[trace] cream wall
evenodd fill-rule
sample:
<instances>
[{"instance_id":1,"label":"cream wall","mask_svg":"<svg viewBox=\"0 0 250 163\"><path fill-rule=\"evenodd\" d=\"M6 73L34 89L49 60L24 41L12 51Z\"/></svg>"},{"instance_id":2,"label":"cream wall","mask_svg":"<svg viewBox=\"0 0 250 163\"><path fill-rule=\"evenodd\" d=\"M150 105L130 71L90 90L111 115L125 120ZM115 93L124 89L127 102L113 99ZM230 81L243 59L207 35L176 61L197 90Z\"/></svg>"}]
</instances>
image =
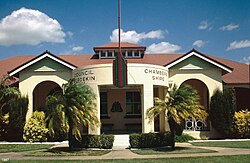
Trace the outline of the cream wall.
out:
<instances>
[{"instance_id":1,"label":"cream wall","mask_svg":"<svg viewBox=\"0 0 250 163\"><path fill-rule=\"evenodd\" d=\"M145 64L128 64L127 67L128 75L127 73L128 80L128 84L125 89L133 88L133 86L141 86L142 88L142 133L154 132L154 126L153 122L150 122L146 115L146 110L153 106L153 85L168 86L168 74L167 69L161 66ZM113 83L113 69L112 64L99 64L97 65L93 65L75 69L73 72L73 76L77 82L81 82L86 83L91 87L96 95L96 100L98 112L96 116L100 117L100 96L99 98L100 87L105 85L112 87ZM89 133L94 134L100 134L100 128L98 127L94 130L89 130Z\"/></svg>"},{"instance_id":2,"label":"cream wall","mask_svg":"<svg viewBox=\"0 0 250 163\"><path fill-rule=\"evenodd\" d=\"M97 64L99 65L94 65L78 68L74 70L73 69L72 75L76 82L80 82L88 84L92 89L94 93L96 96L97 116L98 117L100 122L100 86L103 85L112 85L113 79L112 68L112 64ZM96 128L88 130L89 134L100 134L100 127L96 127Z\"/></svg>"},{"instance_id":3,"label":"cream wall","mask_svg":"<svg viewBox=\"0 0 250 163\"><path fill-rule=\"evenodd\" d=\"M196 79L202 81L207 87L208 88L209 100L210 102L211 97L216 89L222 90L223 88L221 73L222 73L220 69L206 69L190 70L170 69L169 72L169 80L174 81L172 82L178 86L179 86L184 82L187 80L192 79ZM193 136L196 138L209 137L211 138L218 137L218 133L210 126L210 130L209 132L205 131L185 131L184 129L184 133L188 133L188 134Z\"/></svg>"},{"instance_id":4,"label":"cream wall","mask_svg":"<svg viewBox=\"0 0 250 163\"><path fill-rule=\"evenodd\" d=\"M222 73L220 69L208 69L202 70L204 69L198 70L184 70L174 69L170 69L169 72L169 80L174 81L172 82L178 86L179 86L185 81L191 79L196 79L202 81L207 87L209 92L209 96L210 98L213 94L214 90L218 89L222 90L223 86L222 82L221 73Z\"/></svg>"},{"instance_id":5,"label":"cream wall","mask_svg":"<svg viewBox=\"0 0 250 163\"><path fill-rule=\"evenodd\" d=\"M213 94L214 90L218 89L222 90L223 84L222 86L221 70L214 66L200 59L193 57L191 57L170 68L169 70L165 67L147 64L137 64L131 63L127 65L128 75L127 73L128 80L128 84L125 88L121 89L123 91L132 89L139 86L142 93L142 116L141 120L143 133L154 132L154 123L149 121L146 116L146 110L153 106L154 86L168 87L170 81L172 81L179 86L188 79L196 79L202 81L207 86L210 99ZM27 115L27 119L30 117L33 111L33 91L38 84L44 81L51 81L56 83L61 86L68 81L72 77L76 79L76 82L82 82L88 84L93 90L96 95L97 115L100 119L100 89L104 86L108 86L109 89L114 89L113 82L113 69L112 64L102 64L94 65L78 68L72 71L72 70L48 58L42 60L19 72L19 88L22 94L27 94L29 98L29 107ZM166 113L162 113L160 117L160 130L163 131L167 130L167 126L165 116ZM89 130L89 134L100 134L100 127L96 127L94 130ZM194 135L202 135L202 132L193 132ZM213 128L209 133L210 135L215 135ZM162 88L159 94L163 95L164 93Z\"/></svg>"},{"instance_id":6,"label":"cream wall","mask_svg":"<svg viewBox=\"0 0 250 163\"><path fill-rule=\"evenodd\" d=\"M171 81L179 86L180 85L187 80L192 79L196 79L202 81L207 86L210 98L216 88L222 90L221 70L214 67L206 63L201 64L194 57L191 60L183 62L180 64L175 66L168 71L168 69L162 66L146 64L127 64L128 75L127 73L128 83L127 87L121 90L117 89L118 92L121 91L131 90L135 87L139 87L142 94L142 116L141 121L143 133L154 132L154 122L149 120L146 115L147 109L153 106L154 90L154 86L161 86L162 88L160 94L164 94L164 87L168 87L168 82ZM27 115L27 119L32 115L33 109L33 91L38 84L44 81L51 81L56 83L60 86L68 81L73 76L77 82L82 82L88 84L93 90L96 95L97 115L100 119L100 96L99 92L103 85L113 89L113 69L112 64L103 64L93 65L75 69L73 71L58 63L49 59L44 59L19 73L19 87L21 92L28 95L29 99L29 107ZM166 123L166 113L162 113L160 116L160 130L164 131L168 129L168 125ZM90 134L100 134L100 127L96 127L95 129L89 131ZM191 134L197 135L201 135L201 132L196 131ZM209 135L213 134L214 130L212 129ZM124 97L120 101L124 101L125 97ZM123 108L125 105L123 102Z\"/></svg>"},{"instance_id":7,"label":"cream wall","mask_svg":"<svg viewBox=\"0 0 250 163\"><path fill-rule=\"evenodd\" d=\"M60 86L68 81L72 76L72 70L71 70L52 60L47 58L46 58L37 63L19 72L19 88L22 93L23 94L28 95L29 100L28 113L27 111L26 119L30 118L33 112L33 92L36 86L40 83L44 81L51 81L56 83Z\"/></svg>"},{"instance_id":8,"label":"cream wall","mask_svg":"<svg viewBox=\"0 0 250 163\"><path fill-rule=\"evenodd\" d=\"M147 109L153 106L154 91L153 90L154 85L163 86L168 87L168 72L166 68L161 66L145 64L128 64L128 84L139 84L143 85L142 90L143 94L142 101L143 101L142 106L142 132L145 133L154 132L154 121L151 121L147 118L146 113Z\"/></svg>"}]
</instances>

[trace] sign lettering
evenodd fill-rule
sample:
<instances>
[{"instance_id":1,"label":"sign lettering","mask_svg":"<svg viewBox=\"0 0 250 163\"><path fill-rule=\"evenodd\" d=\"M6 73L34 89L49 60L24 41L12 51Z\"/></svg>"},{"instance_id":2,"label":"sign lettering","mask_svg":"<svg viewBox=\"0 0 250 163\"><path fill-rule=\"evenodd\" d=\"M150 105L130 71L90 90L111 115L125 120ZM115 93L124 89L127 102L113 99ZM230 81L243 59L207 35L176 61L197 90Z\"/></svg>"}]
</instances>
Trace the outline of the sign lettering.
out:
<instances>
[{"instance_id":1,"label":"sign lettering","mask_svg":"<svg viewBox=\"0 0 250 163\"><path fill-rule=\"evenodd\" d=\"M91 70L82 70L84 71L80 71L74 74L74 78L76 82L77 83L81 82L86 83L84 82L94 81L96 80L96 76L95 76L93 71Z\"/></svg>"},{"instance_id":2,"label":"sign lettering","mask_svg":"<svg viewBox=\"0 0 250 163\"><path fill-rule=\"evenodd\" d=\"M144 73L147 74L152 74L152 80L157 80L164 81L165 77L167 77L167 72L162 70L152 69L150 69L146 68L145 70L144 68Z\"/></svg>"}]
</instances>

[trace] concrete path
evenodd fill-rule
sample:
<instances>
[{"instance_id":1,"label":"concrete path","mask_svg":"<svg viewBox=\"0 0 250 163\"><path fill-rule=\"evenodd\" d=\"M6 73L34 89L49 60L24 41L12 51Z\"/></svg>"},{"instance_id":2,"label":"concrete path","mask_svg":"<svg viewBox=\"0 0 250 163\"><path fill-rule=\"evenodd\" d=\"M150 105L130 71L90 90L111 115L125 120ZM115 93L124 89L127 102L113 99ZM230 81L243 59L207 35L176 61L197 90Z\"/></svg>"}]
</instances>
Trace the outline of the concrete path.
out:
<instances>
[{"instance_id":1,"label":"concrete path","mask_svg":"<svg viewBox=\"0 0 250 163\"><path fill-rule=\"evenodd\" d=\"M214 153L204 153L174 154L168 154L148 155L139 155L132 152L128 149L121 148L117 148L113 150L109 153L102 156L57 156L49 157L51 156L39 157L34 157L26 156L24 155L28 153L26 152L16 152L4 153L0 153L0 161L19 160L84 160L113 159L124 159L145 158L166 158L187 157L193 157L208 156L212 156L241 155L245 155L249 154L249 158L250 156L250 149L231 148L211 147L203 147L193 146L189 143L176 143L176 147L184 147L197 148L201 148L213 150L218 151ZM62 144L58 146L63 146Z\"/></svg>"}]
</instances>

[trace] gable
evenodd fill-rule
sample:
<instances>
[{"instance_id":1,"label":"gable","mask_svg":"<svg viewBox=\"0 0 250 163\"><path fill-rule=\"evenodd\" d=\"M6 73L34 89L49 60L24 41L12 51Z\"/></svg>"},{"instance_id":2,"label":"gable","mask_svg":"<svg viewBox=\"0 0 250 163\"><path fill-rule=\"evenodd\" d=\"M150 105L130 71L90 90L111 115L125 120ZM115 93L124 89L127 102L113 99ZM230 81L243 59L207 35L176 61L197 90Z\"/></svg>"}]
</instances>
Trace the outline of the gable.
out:
<instances>
[{"instance_id":1,"label":"gable","mask_svg":"<svg viewBox=\"0 0 250 163\"><path fill-rule=\"evenodd\" d=\"M195 56L192 56L188 58L187 59L182 61L171 67L171 69L178 69L185 70L189 69L191 70L206 69L210 69L215 68L217 67L213 65Z\"/></svg>"},{"instance_id":2,"label":"gable","mask_svg":"<svg viewBox=\"0 0 250 163\"><path fill-rule=\"evenodd\" d=\"M27 69L28 69L40 71L47 70L45 71L52 70L56 70L61 68L63 68L57 65L59 64L62 66L72 70L76 68L76 66L58 57L47 51L38 56L33 59L32 59L10 71L9 74L10 76L14 76L17 75L18 77L19 72L24 70ZM45 59L49 59L51 61L49 61ZM53 63L49 63L49 62L53 61ZM48 63L46 63L47 61ZM44 62L41 62L42 61ZM55 66L56 65L58 66ZM33 66L33 69L32 68Z\"/></svg>"},{"instance_id":3,"label":"gable","mask_svg":"<svg viewBox=\"0 0 250 163\"><path fill-rule=\"evenodd\" d=\"M202 61L205 65L204 66L209 65L209 64L218 68L221 69L223 74L230 73L231 73L233 69L217 61L216 61L209 57L201 53L194 49L179 58L170 63L164 66L169 69L181 63L183 63L183 66L190 62L184 62L190 59L191 63L190 65L186 65L186 70L188 67L195 68L202 68L203 66L198 63ZM198 60L194 59L193 57L195 57L200 60Z\"/></svg>"},{"instance_id":4,"label":"gable","mask_svg":"<svg viewBox=\"0 0 250 163\"><path fill-rule=\"evenodd\" d=\"M44 58L44 59L39 61L27 68L26 67L26 71L64 71L69 70L69 68L49 58Z\"/></svg>"}]
</instances>

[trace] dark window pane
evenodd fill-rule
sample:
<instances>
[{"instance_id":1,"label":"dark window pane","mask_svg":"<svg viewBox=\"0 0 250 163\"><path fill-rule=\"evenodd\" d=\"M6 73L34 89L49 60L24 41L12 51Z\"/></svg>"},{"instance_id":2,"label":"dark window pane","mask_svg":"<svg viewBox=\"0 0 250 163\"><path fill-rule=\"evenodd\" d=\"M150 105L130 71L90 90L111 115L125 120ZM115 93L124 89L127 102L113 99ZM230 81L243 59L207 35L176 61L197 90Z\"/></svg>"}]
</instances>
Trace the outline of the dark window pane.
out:
<instances>
[{"instance_id":1,"label":"dark window pane","mask_svg":"<svg viewBox=\"0 0 250 163\"><path fill-rule=\"evenodd\" d=\"M101 104L101 114L107 114L107 104Z\"/></svg>"},{"instance_id":2,"label":"dark window pane","mask_svg":"<svg viewBox=\"0 0 250 163\"><path fill-rule=\"evenodd\" d=\"M107 92L101 92L100 95L100 99L101 103L104 102L108 103L107 102Z\"/></svg>"},{"instance_id":3,"label":"dark window pane","mask_svg":"<svg viewBox=\"0 0 250 163\"><path fill-rule=\"evenodd\" d=\"M141 101L140 92L127 92L126 95L126 113L129 114L141 114Z\"/></svg>"},{"instance_id":4,"label":"dark window pane","mask_svg":"<svg viewBox=\"0 0 250 163\"><path fill-rule=\"evenodd\" d=\"M134 53L135 54L133 55L138 57L139 55L139 51L135 51Z\"/></svg>"},{"instance_id":5,"label":"dark window pane","mask_svg":"<svg viewBox=\"0 0 250 163\"><path fill-rule=\"evenodd\" d=\"M128 51L128 56L131 57L132 57L132 51Z\"/></svg>"},{"instance_id":6,"label":"dark window pane","mask_svg":"<svg viewBox=\"0 0 250 163\"><path fill-rule=\"evenodd\" d=\"M107 92L100 92L100 111L103 116L103 114L107 115L108 113L107 98Z\"/></svg>"},{"instance_id":7,"label":"dark window pane","mask_svg":"<svg viewBox=\"0 0 250 163\"><path fill-rule=\"evenodd\" d=\"M128 102L132 102L133 100L132 92L127 92L126 95L126 100L127 104Z\"/></svg>"},{"instance_id":8,"label":"dark window pane","mask_svg":"<svg viewBox=\"0 0 250 163\"><path fill-rule=\"evenodd\" d=\"M112 51L108 51L108 57L112 57L113 55Z\"/></svg>"},{"instance_id":9,"label":"dark window pane","mask_svg":"<svg viewBox=\"0 0 250 163\"><path fill-rule=\"evenodd\" d=\"M133 113L132 104L127 104L126 107L126 113L128 114L132 114Z\"/></svg>"},{"instance_id":10,"label":"dark window pane","mask_svg":"<svg viewBox=\"0 0 250 163\"><path fill-rule=\"evenodd\" d=\"M101 57L106 57L106 52L105 51L101 51Z\"/></svg>"},{"instance_id":11,"label":"dark window pane","mask_svg":"<svg viewBox=\"0 0 250 163\"><path fill-rule=\"evenodd\" d=\"M141 100L140 93L138 92L134 92L134 102L140 102Z\"/></svg>"},{"instance_id":12,"label":"dark window pane","mask_svg":"<svg viewBox=\"0 0 250 163\"><path fill-rule=\"evenodd\" d=\"M141 112L141 104L137 103L135 103L134 106L134 114L140 114Z\"/></svg>"}]
</instances>

